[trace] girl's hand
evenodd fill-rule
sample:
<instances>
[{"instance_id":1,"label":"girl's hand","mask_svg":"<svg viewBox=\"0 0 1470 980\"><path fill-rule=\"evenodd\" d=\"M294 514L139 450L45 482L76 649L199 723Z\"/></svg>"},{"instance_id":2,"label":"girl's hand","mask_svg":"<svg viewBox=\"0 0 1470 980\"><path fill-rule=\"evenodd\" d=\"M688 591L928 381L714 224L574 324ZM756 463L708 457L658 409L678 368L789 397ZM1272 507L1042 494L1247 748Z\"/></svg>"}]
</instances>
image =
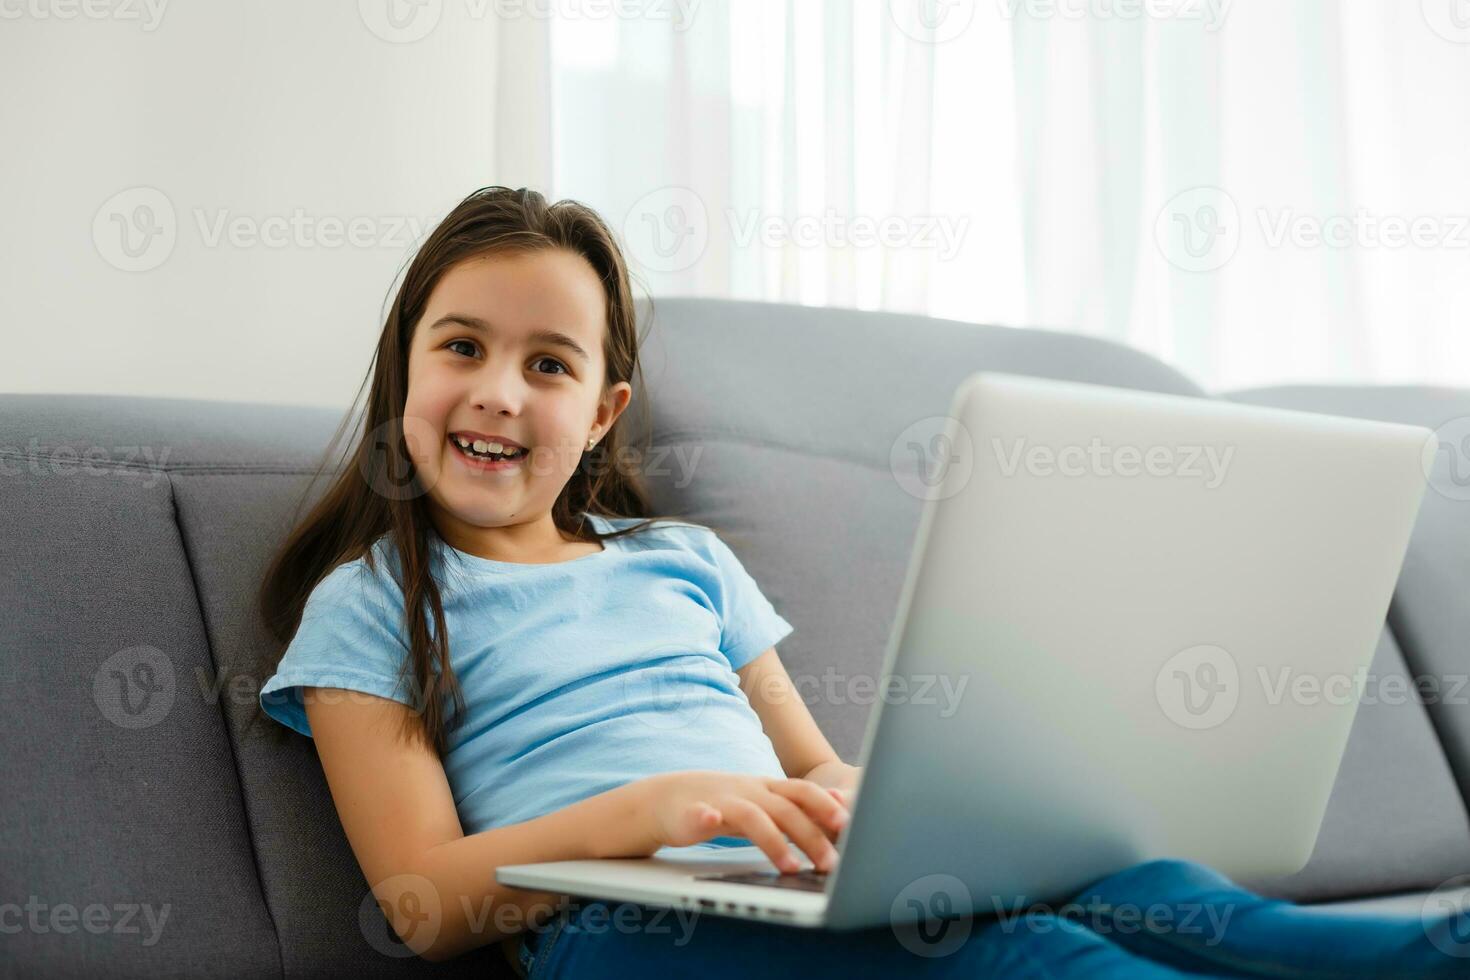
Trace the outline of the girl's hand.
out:
<instances>
[{"instance_id":1,"label":"girl's hand","mask_svg":"<svg viewBox=\"0 0 1470 980\"><path fill-rule=\"evenodd\" d=\"M688 846L718 836L745 837L760 848L782 872L796 872L801 867L786 841L788 837L809 857L818 871L831 871L837 856L833 843L848 820L848 809L828 790L806 779L753 776L712 771L684 771L661 774L645 779L651 818L651 829L656 846Z\"/></svg>"}]
</instances>

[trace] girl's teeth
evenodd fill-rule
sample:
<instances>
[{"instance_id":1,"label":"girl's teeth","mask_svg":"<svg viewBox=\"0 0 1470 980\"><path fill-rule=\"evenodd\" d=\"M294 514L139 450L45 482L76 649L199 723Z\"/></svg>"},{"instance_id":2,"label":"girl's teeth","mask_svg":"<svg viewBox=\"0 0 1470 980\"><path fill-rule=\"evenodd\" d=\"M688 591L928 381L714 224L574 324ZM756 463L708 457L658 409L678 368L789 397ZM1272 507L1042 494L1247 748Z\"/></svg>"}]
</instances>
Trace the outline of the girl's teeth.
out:
<instances>
[{"instance_id":1,"label":"girl's teeth","mask_svg":"<svg viewBox=\"0 0 1470 980\"><path fill-rule=\"evenodd\" d=\"M461 449L468 449L483 456L493 452L502 458L519 458L520 451L511 449L499 443L488 443L482 440L478 440L468 444L463 443L456 440Z\"/></svg>"}]
</instances>

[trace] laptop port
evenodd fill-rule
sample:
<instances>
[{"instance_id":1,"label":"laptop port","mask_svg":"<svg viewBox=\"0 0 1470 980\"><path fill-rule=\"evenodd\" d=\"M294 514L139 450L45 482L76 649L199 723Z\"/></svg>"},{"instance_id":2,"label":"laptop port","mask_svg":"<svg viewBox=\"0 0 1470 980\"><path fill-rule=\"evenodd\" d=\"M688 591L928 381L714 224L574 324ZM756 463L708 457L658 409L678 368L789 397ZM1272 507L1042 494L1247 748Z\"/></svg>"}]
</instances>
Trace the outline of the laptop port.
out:
<instances>
[{"instance_id":1,"label":"laptop port","mask_svg":"<svg viewBox=\"0 0 1470 980\"><path fill-rule=\"evenodd\" d=\"M717 907L717 903L711 900L704 898L698 898L698 904L703 908L708 908L712 909Z\"/></svg>"}]
</instances>

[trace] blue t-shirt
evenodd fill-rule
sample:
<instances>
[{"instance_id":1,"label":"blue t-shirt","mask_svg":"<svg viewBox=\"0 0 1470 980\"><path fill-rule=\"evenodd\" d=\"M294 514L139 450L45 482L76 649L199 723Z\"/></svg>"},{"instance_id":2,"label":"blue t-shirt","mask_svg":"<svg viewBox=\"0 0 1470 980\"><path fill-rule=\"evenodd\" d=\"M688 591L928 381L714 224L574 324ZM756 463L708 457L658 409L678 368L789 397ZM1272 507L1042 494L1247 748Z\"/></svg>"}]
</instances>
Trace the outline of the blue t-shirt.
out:
<instances>
[{"instance_id":1,"label":"blue t-shirt","mask_svg":"<svg viewBox=\"0 0 1470 980\"><path fill-rule=\"evenodd\" d=\"M441 589L452 665L465 701L465 720L448 734L444 766L466 834L532 819L633 780L665 771L703 769L785 778L785 773L734 672L794 630L767 600L730 549L709 528L664 521L632 536L606 541L602 552L552 564L508 563L467 554L432 536L431 568ZM408 649L402 625L404 599L390 572L392 543L386 535L375 543L376 575L361 558L332 570L309 595L300 626L259 699L269 716L303 734L311 734L301 697L302 685L349 689L412 704L397 676ZM638 521L587 515L596 529L604 533ZM712 843L738 845L748 841L728 836Z\"/></svg>"}]
</instances>

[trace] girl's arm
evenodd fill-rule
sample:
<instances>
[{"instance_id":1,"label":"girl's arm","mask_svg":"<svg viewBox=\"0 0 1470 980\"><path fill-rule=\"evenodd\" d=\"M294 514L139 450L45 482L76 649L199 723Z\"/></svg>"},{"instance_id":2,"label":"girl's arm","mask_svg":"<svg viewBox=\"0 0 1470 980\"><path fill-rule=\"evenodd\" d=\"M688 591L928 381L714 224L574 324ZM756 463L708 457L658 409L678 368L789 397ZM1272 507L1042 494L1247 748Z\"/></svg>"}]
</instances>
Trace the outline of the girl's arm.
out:
<instances>
[{"instance_id":1,"label":"girl's arm","mask_svg":"<svg viewBox=\"0 0 1470 980\"><path fill-rule=\"evenodd\" d=\"M559 894L499 885L494 870L501 865L577 859L649 856L665 845L684 846L722 835L746 836L784 870L796 870L788 838L825 871L837 855L831 844L847 821L845 802L807 781L694 770L662 773L628 783L531 820L465 836L440 758L422 739L404 740L402 731L413 710L398 702L353 691L308 686L302 695L314 742L343 828L362 871L393 930L411 951L432 962L442 961L549 921L562 899Z\"/></svg>"},{"instance_id":2,"label":"girl's arm","mask_svg":"<svg viewBox=\"0 0 1470 980\"><path fill-rule=\"evenodd\" d=\"M302 691L307 717L335 805L354 854L397 936L416 954L435 963L550 920L559 895L497 884L493 870L500 865L651 853L643 810L643 788L635 781L530 821L464 836L441 760L421 739L409 744L400 734L409 706L360 692L308 687Z\"/></svg>"},{"instance_id":3,"label":"girl's arm","mask_svg":"<svg viewBox=\"0 0 1470 980\"><path fill-rule=\"evenodd\" d=\"M758 716L787 776L808 779L826 787L842 791L841 799L846 804L859 783L861 770L842 761L821 731L781 662L775 648L771 647L738 670L741 688Z\"/></svg>"}]
</instances>

